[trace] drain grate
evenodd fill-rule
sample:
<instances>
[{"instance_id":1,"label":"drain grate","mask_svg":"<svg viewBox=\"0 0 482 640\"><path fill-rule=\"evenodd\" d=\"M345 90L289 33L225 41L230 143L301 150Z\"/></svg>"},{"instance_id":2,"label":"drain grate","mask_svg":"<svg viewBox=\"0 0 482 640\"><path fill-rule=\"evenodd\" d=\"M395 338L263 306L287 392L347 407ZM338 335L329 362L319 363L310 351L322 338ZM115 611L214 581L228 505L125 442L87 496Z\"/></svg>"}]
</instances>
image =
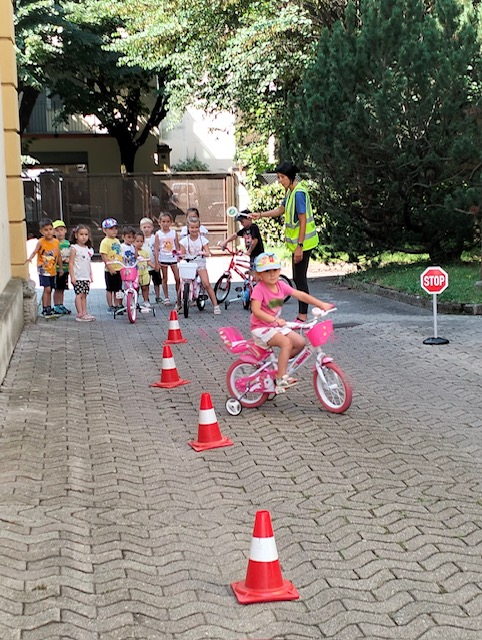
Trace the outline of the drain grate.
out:
<instances>
[{"instance_id":1,"label":"drain grate","mask_svg":"<svg viewBox=\"0 0 482 640\"><path fill-rule=\"evenodd\" d=\"M349 328L350 328L362 325L358 322L343 322L341 323L334 323L333 326L334 329Z\"/></svg>"}]
</instances>

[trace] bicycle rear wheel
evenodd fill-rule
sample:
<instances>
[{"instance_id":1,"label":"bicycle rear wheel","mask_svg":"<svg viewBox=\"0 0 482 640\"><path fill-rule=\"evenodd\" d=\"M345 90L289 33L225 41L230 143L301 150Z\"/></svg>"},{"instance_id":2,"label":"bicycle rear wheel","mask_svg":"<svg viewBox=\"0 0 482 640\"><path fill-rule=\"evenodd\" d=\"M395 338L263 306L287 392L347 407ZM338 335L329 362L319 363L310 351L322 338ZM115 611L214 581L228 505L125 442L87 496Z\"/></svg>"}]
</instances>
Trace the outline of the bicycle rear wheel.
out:
<instances>
[{"instance_id":1,"label":"bicycle rear wheel","mask_svg":"<svg viewBox=\"0 0 482 640\"><path fill-rule=\"evenodd\" d=\"M229 367L227 374L227 384L230 395L239 401L242 406L248 408L253 408L261 406L269 398L269 393L257 392L243 394L243 390L238 388L236 384L237 380L251 375L257 370L258 366L244 362L241 360L237 360Z\"/></svg>"},{"instance_id":2,"label":"bicycle rear wheel","mask_svg":"<svg viewBox=\"0 0 482 640\"><path fill-rule=\"evenodd\" d=\"M198 296L196 300L196 303L199 311L203 311L205 308L207 296L206 292L203 285L200 283L199 285Z\"/></svg>"},{"instance_id":3,"label":"bicycle rear wheel","mask_svg":"<svg viewBox=\"0 0 482 640\"><path fill-rule=\"evenodd\" d=\"M184 283L183 292L183 308L184 318L188 318L189 313L190 297L190 285L189 281Z\"/></svg>"},{"instance_id":4,"label":"bicycle rear wheel","mask_svg":"<svg viewBox=\"0 0 482 640\"><path fill-rule=\"evenodd\" d=\"M230 291L231 285L231 280L228 274L223 274L217 281L214 286L214 290L216 298L219 303L224 302L228 295Z\"/></svg>"},{"instance_id":5,"label":"bicycle rear wheel","mask_svg":"<svg viewBox=\"0 0 482 640\"><path fill-rule=\"evenodd\" d=\"M132 291L128 291L126 298L127 312L128 318L130 323L135 323L137 316L137 294Z\"/></svg>"}]
</instances>

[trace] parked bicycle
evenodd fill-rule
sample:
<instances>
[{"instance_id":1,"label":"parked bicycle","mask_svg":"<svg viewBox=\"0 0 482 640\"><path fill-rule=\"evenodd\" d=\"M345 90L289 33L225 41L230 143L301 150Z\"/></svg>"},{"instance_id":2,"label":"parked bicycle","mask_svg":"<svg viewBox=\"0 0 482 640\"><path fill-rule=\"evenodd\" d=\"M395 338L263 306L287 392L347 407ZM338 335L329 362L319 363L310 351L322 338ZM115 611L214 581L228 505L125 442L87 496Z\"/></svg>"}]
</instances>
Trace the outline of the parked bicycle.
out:
<instances>
[{"instance_id":1,"label":"parked bicycle","mask_svg":"<svg viewBox=\"0 0 482 640\"><path fill-rule=\"evenodd\" d=\"M244 338L237 327L222 327L218 331L223 341L231 353L240 356L229 368L227 374L227 387L231 396L226 402L226 409L231 416L240 415L243 407L250 408L258 407L276 394L275 381L277 370L277 355L273 349L265 349L256 345L253 340ZM331 319L323 320L322 317L334 309L324 312L316 308L312 312L315 319L302 323L285 323L290 329L297 330L309 340L301 352L289 361L287 374L291 376L315 355L313 382L316 395L324 408L333 413L343 413L350 407L352 399L352 391L342 371L329 355L323 351L323 346L333 334L333 325Z\"/></svg>"},{"instance_id":2,"label":"parked bicycle","mask_svg":"<svg viewBox=\"0 0 482 640\"><path fill-rule=\"evenodd\" d=\"M234 251L226 247L223 249L231 255L231 259L228 267L225 271L219 278L214 286L214 290L218 303L224 302L226 310L230 303L234 301L241 300L244 309L249 310L252 291L256 283L251 271L249 257L241 251ZM235 285L236 297L227 299L230 292L233 278L235 274L242 278L242 283ZM286 275L281 274L280 279L284 280L286 284L293 288L294 286L291 280ZM291 298L288 296L284 300L285 303Z\"/></svg>"},{"instance_id":3,"label":"parked bicycle","mask_svg":"<svg viewBox=\"0 0 482 640\"><path fill-rule=\"evenodd\" d=\"M121 265L120 274L124 286L123 290L117 293L118 298L123 300L121 307L115 307L114 314L114 320L120 312L126 312L130 323L135 323L137 318L137 312L146 313L152 312L155 317L155 311L154 307L148 308L140 307L138 300L139 296L139 281L138 264L142 262L147 262L148 260L144 258L137 258L135 264L127 266L122 261L110 261L105 264L116 264Z\"/></svg>"},{"instance_id":4,"label":"parked bicycle","mask_svg":"<svg viewBox=\"0 0 482 640\"><path fill-rule=\"evenodd\" d=\"M185 318L188 318L190 306L195 304L201 312L204 310L208 296L197 271L198 265L195 259L184 258L178 262L178 266L181 283L182 309Z\"/></svg>"}]
</instances>

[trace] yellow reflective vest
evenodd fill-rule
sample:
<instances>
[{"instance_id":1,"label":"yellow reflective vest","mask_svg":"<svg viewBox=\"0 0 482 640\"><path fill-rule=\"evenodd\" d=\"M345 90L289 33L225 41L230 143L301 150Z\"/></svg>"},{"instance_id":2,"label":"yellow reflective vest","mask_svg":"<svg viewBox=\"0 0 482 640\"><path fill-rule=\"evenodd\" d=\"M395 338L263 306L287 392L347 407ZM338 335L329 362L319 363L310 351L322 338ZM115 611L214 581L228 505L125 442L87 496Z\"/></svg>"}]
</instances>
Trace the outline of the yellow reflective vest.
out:
<instances>
[{"instance_id":1,"label":"yellow reflective vest","mask_svg":"<svg viewBox=\"0 0 482 640\"><path fill-rule=\"evenodd\" d=\"M291 192L287 194L285 202L285 239L287 247L290 251L294 252L298 246L299 230L300 230L299 223L295 221L295 198L296 192L301 191L305 193L306 201L306 227L303 245L303 251L312 249L318 245L319 241L313 216L309 194L304 184L300 181Z\"/></svg>"}]
</instances>

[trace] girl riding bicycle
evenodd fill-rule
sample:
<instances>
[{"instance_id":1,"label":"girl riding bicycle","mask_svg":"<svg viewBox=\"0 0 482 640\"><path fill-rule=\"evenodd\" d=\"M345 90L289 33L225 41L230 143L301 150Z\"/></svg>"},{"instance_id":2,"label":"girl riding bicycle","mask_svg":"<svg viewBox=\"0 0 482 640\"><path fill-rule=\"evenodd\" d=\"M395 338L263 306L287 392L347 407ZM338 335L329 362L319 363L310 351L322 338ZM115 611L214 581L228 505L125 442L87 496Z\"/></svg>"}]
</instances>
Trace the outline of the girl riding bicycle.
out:
<instances>
[{"instance_id":1,"label":"girl riding bicycle","mask_svg":"<svg viewBox=\"0 0 482 640\"><path fill-rule=\"evenodd\" d=\"M188 219L188 235L179 241L181 257L196 262L197 266L197 271L200 277L202 283L214 307L214 315L220 315L221 311L216 299L214 291L209 281L206 265L206 257L210 256L209 243L205 236L200 235L200 224L199 219L193 217Z\"/></svg>"},{"instance_id":2,"label":"girl riding bicycle","mask_svg":"<svg viewBox=\"0 0 482 640\"><path fill-rule=\"evenodd\" d=\"M304 292L293 289L280 279L281 263L274 253L262 253L256 258L254 266L259 280L251 295L251 333L256 344L262 348L279 347L280 351L278 357L278 369L275 380L276 392L280 393L297 383L297 379L287 376L288 360L301 352L305 345L305 341L303 337L286 326L286 321L281 318L281 312L285 297L291 295L296 299L324 310L333 308L332 304L323 302Z\"/></svg>"}]
</instances>

